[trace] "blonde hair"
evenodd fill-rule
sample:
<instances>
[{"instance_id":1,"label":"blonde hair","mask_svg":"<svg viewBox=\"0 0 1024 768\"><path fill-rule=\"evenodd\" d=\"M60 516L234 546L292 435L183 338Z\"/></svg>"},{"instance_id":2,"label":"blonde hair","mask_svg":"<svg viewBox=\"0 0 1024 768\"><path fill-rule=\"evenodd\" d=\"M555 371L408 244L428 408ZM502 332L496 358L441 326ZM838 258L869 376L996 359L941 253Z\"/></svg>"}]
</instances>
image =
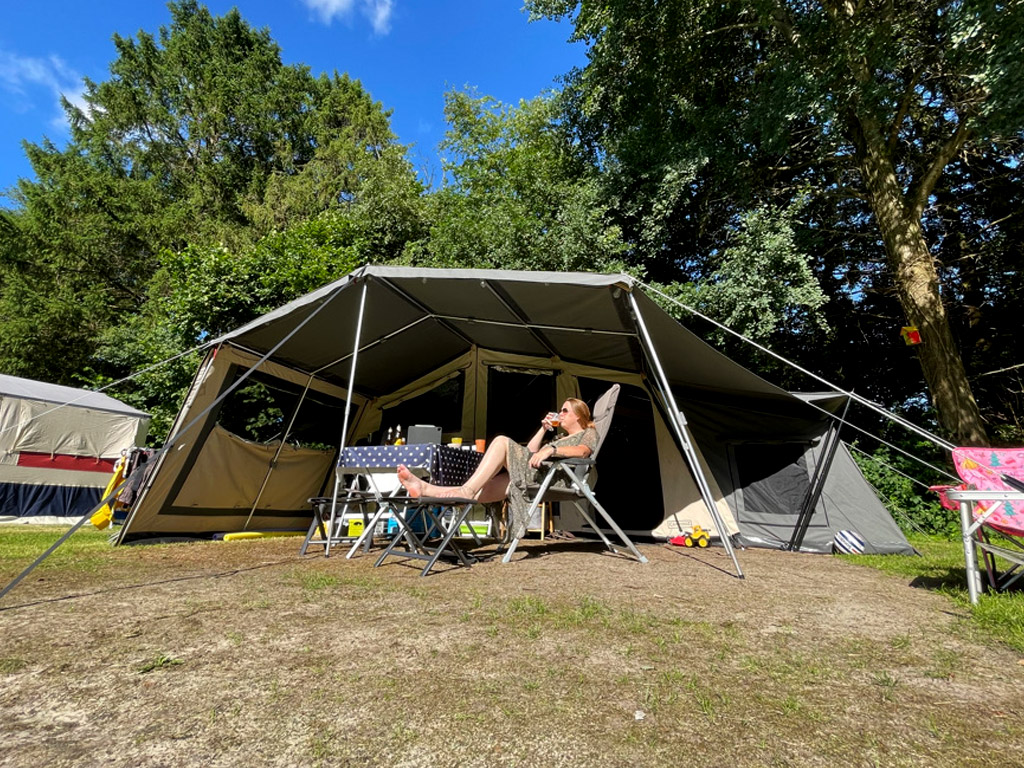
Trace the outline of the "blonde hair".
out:
<instances>
[{"instance_id":1,"label":"blonde hair","mask_svg":"<svg viewBox=\"0 0 1024 768\"><path fill-rule=\"evenodd\" d=\"M592 418L591 412L587 404L581 400L576 398L567 398L566 401L572 409L582 427L587 428L594 426L594 422Z\"/></svg>"}]
</instances>

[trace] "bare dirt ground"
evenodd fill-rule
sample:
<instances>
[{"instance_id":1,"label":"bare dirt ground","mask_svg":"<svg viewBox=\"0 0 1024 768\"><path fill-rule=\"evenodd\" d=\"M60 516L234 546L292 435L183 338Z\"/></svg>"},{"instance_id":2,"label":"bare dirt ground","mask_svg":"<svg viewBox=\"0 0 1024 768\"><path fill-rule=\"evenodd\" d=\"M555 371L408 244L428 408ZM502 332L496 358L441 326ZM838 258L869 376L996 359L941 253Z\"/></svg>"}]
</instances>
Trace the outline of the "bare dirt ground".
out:
<instances>
[{"instance_id":1,"label":"bare dirt ground","mask_svg":"<svg viewBox=\"0 0 1024 768\"><path fill-rule=\"evenodd\" d=\"M1024 766L1024 665L1018 654L978 634L948 598L893 576L828 557L753 550L738 553L747 579L736 579L724 551L641 546L651 563L643 565L584 543L525 542L513 565L487 559L470 569L447 566L421 580L418 564L392 561L374 570L374 557L298 556L298 539L112 549L92 571L40 569L0 603L0 766L596 766L759 765Z\"/></svg>"}]
</instances>

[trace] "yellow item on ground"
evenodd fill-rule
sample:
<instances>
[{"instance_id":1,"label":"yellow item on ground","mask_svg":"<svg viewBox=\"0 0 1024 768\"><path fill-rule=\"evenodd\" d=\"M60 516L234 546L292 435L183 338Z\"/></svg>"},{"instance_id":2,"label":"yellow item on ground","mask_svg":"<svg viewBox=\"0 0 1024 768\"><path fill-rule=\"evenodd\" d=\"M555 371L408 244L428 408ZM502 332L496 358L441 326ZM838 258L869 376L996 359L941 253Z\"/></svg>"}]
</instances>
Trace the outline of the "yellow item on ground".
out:
<instances>
[{"instance_id":1,"label":"yellow item on ground","mask_svg":"<svg viewBox=\"0 0 1024 768\"><path fill-rule=\"evenodd\" d=\"M304 531L249 531L245 532L235 532L224 534L223 541L233 541L253 539L279 537L286 537L304 535Z\"/></svg>"}]
</instances>

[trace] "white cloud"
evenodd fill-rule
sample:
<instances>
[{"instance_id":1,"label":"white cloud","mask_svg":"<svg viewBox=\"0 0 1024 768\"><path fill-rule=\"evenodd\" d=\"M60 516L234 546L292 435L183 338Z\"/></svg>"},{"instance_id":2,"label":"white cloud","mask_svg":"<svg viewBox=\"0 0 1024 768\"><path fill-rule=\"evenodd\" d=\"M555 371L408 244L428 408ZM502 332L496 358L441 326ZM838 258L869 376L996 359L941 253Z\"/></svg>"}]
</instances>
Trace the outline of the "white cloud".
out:
<instances>
[{"instance_id":1,"label":"white cloud","mask_svg":"<svg viewBox=\"0 0 1024 768\"><path fill-rule=\"evenodd\" d=\"M391 28L391 19L394 8L394 0L358 0L358 4L362 13L370 22L375 33L379 35L385 35L389 33ZM329 25L336 19L343 19L351 16L357 4L357 0L302 0L308 8L316 14L324 24Z\"/></svg>"},{"instance_id":2,"label":"white cloud","mask_svg":"<svg viewBox=\"0 0 1024 768\"><path fill-rule=\"evenodd\" d=\"M335 17L342 17L348 15L354 3L354 0L303 0L304 4L320 16L321 21L325 24L329 25Z\"/></svg>"},{"instance_id":3,"label":"white cloud","mask_svg":"<svg viewBox=\"0 0 1024 768\"><path fill-rule=\"evenodd\" d=\"M364 0L364 11L369 17L375 33L379 35L385 35L390 32L391 22L391 18L393 10L393 0Z\"/></svg>"},{"instance_id":4,"label":"white cloud","mask_svg":"<svg viewBox=\"0 0 1024 768\"><path fill-rule=\"evenodd\" d=\"M36 108L35 100L40 89L48 93L56 110L49 124L57 130L67 130L67 120L60 103L61 96L79 108L87 111L88 106L84 99L84 89L82 77L57 56L52 55L47 58L24 57L8 51L0 50L0 88L15 97L15 110L21 112L29 112Z\"/></svg>"}]
</instances>

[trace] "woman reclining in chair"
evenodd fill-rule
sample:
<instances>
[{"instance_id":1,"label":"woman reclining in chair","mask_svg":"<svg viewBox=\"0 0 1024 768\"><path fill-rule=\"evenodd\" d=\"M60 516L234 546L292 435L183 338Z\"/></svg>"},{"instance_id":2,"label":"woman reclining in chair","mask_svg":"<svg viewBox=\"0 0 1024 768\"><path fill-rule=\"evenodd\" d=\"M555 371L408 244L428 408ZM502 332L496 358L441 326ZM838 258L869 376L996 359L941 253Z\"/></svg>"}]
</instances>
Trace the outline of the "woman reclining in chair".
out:
<instances>
[{"instance_id":1,"label":"woman reclining in chair","mask_svg":"<svg viewBox=\"0 0 1024 768\"><path fill-rule=\"evenodd\" d=\"M561 428L568 434L542 446L545 434L554 428L549 415L542 418L541 427L525 447L502 435L495 438L487 449L475 472L462 487L436 486L415 476L403 465L398 468L398 479L411 496L475 498L482 503L496 502L508 497L510 504L511 520L518 523L528 510L529 500L526 495L528 484L541 482L544 474L540 469L541 463L551 458L588 458L597 445L598 437L588 405L579 399L569 398L564 403L558 415Z\"/></svg>"}]
</instances>

